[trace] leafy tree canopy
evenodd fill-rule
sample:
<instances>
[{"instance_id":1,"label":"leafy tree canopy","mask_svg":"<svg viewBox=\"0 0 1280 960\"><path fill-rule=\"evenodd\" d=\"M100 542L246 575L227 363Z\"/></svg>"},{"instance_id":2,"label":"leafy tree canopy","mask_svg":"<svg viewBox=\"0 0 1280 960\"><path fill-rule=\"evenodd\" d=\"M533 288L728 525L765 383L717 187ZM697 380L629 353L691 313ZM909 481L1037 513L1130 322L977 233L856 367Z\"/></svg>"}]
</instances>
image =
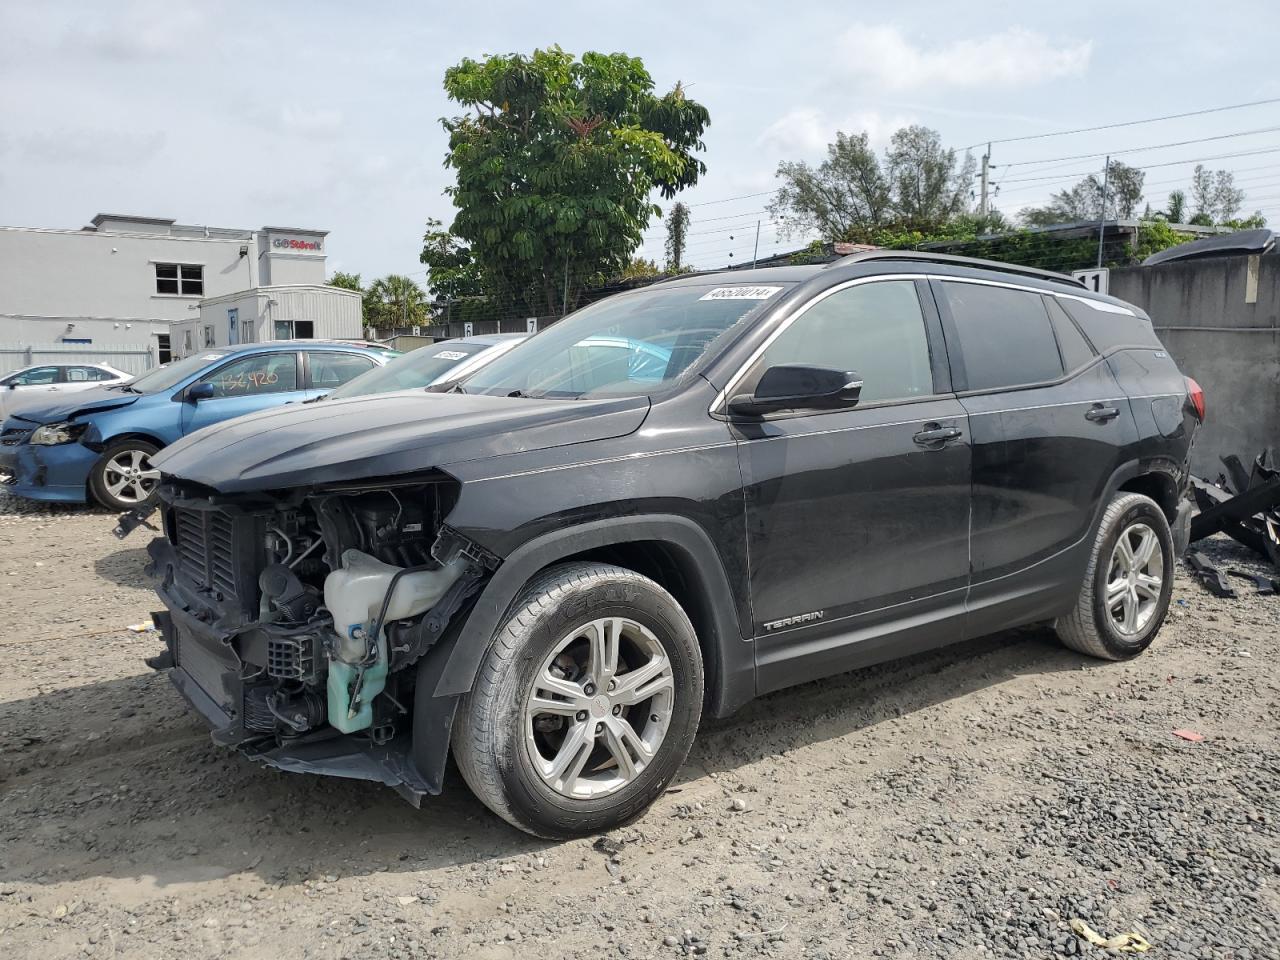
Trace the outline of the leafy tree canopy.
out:
<instances>
[{"instance_id":1,"label":"leafy tree canopy","mask_svg":"<svg viewBox=\"0 0 1280 960\"><path fill-rule=\"evenodd\" d=\"M896 130L882 159L871 146L866 132L851 135L838 131L835 142L828 145L827 159L815 167L805 162L782 162L776 170L782 184L768 208L785 236L816 231L825 238L869 243L876 232L887 229L928 231L967 211L974 164L971 155L959 161L955 150L944 148L938 132L917 125Z\"/></svg>"},{"instance_id":2,"label":"leafy tree canopy","mask_svg":"<svg viewBox=\"0 0 1280 960\"><path fill-rule=\"evenodd\" d=\"M1019 215L1021 222L1028 226L1042 226L1086 220L1113 219L1133 219L1142 200L1145 172L1118 161L1110 161L1105 183L1106 205L1103 209L1104 182L1102 174L1090 174L1071 188L1053 194L1049 203L1043 207L1024 208Z\"/></svg>"},{"instance_id":3,"label":"leafy tree canopy","mask_svg":"<svg viewBox=\"0 0 1280 960\"><path fill-rule=\"evenodd\" d=\"M410 277L392 274L374 281L364 293L363 308L365 322L374 326L389 327L404 326L423 323L429 319L426 293Z\"/></svg>"},{"instance_id":4,"label":"leafy tree canopy","mask_svg":"<svg viewBox=\"0 0 1280 960\"><path fill-rule=\"evenodd\" d=\"M333 275L329 280L327 285L335 287L357 291L362 291L361 278L360 274L356 274L337 271Z\"/></svg>"},{"instance_id":5,"label":"leafy tree canopy","mask_svg":"<svg viewBox=\"0 0 1280 960\"><path fill-rule=\"evenodd\" d=\"M690 219L690 212L687 205L678 202L671 207L666 217L667 234L665 244L667 270L672 273L682 273Z\"/></svg>"},{"instance_id":6,"label":"leafy tree canopy","mask_svg":"<svg viewBox=\"0 0 1280 960\"><path fill-rule=\"evenodd\" d=\"M479 269L469 247L450 230L445 230L441 221L429 217L427 221L420 261L428 267L427 285L433 296L448 301L466 297L475 297L483 294L483 284Z\"/></svg>"},{"instance_id":7,"label":"leafy tree canopy","mask_svg":"<svg viewBox=\"0 0 1280 960\"><path fill-rule=\"evenodd\" d=\"M510 304L537 313L559 312L566 290L571 305L585 277L622 272L656 208L647 199L654 189L669 199L696 182L706 167L695 155L705 148L701 138L710 121L706 108L686 96L680 84L660 98L641 60L622 54L585 53L580 60L556 46L532 53L492 56L480 61L465 59L446 71L444 86L449 98L473 112L441 121L450 137L446 165L457 171L457 184L448 189L458 210L451 232L467 246L486 289Z\"/></svg>"}]
</instances>

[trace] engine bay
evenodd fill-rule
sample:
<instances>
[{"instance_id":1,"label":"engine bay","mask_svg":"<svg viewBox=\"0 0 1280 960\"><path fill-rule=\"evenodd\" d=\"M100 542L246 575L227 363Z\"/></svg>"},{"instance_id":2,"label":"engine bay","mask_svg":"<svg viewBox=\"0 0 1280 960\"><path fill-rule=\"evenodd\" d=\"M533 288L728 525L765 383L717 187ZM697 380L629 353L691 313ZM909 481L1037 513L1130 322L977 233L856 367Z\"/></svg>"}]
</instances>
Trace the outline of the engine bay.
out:
<instances>
[{"instance_id":1,"label":"engine bay","mask_svg":"<svg viewBox=\"0 0 1280 960\"><path fill-rule=\"evenodd\" d=\"M203 694L217 710L204 709L218 742L267 751L341 734L373 746L386 745L408 730L416 674L410 668L440 639L453 617L469 602L498 560L446 527L444 518L457 500L458 484L442 473L415 480L354 489L291 491L280 495L222 496L169 483L158 492L165 537L151 543L152 570L169 611L156 616L166 634L167 654L152 666L175 668L198 691L183 690L195 703Z\"/></svg>"}]
</instances>

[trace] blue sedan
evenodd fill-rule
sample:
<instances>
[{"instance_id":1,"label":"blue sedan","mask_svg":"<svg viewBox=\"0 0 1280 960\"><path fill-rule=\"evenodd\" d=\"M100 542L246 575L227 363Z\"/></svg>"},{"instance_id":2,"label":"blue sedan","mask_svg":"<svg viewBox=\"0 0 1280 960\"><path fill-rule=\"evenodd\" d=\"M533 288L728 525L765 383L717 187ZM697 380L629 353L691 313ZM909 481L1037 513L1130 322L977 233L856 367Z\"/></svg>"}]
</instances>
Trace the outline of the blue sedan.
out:
<instances>
[{"instance_id":1,"label":"blue sedan","mask_svg":"<svg viewBox=\"0 0 1280 960\"><path fill-rule=\"evenodd\" d=\"M0 433L0 472L9 474L6 491L28 498L47 501L86 502L90 496L111 509L128 510L148 500L160 476L149 461L157 450L202 427L263 409L322 395L397 355L395 351L321 341L282 341L245 346L209 349L151 371L131 381L24 405L6 420Z\"/></svg>"}]
</instances>

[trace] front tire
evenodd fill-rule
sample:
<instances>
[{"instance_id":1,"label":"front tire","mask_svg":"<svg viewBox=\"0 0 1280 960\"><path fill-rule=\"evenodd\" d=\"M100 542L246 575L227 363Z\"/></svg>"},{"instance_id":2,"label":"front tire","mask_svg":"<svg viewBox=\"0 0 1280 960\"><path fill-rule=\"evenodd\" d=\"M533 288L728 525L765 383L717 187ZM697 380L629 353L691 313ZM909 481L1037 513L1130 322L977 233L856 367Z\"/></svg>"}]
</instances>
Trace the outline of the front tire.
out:
<instances>
[{"instance_id":1,"label":"front tire","mask_svg":"<svg viewBox=\"0 0 1280 960\"><path fill-rule=\"evenodd\" d=\"M549 569L529 583L513 605L485 657L472 690L461 701L453 736L454 757L469 787L487 807L517 828L541 837L566 838L602 832L636 820L664 792L685 760L698 726L703 696L703 670L697 639L689 619L674 598L655 582L623 567L577 561Z\"/></svg>"},{"instance_id":2,"label":"front tire","mask_svg":"<svg viewBox=\"0 0 1280 960\"><path fill-rule=\"evenodd\" d=\"M159 470L151 466L150 459L160 448L150 442L136 439L125 439L109 444L91 470L89 486L94 498L106 508L116 511L127 511L146 503L150 500L160 480Z\"/></svg>"},{"instance_id":3,"label":"front tire","mask_svg":"<svg viewBox=\"0 0 1280 960\"><path fill-rule=\"evenodd\" d=\"M1056 633L1065 645L1084 654L1108 660L1126 660L1138 655L1151 644L1167 613L1173 588L1175 552L1167 517L1154 501L1140 494L1126 493L1118 495L1107 507L1100 522L1084 580L1073 611L1054 622Z\"/></svg>"}]
</instances>

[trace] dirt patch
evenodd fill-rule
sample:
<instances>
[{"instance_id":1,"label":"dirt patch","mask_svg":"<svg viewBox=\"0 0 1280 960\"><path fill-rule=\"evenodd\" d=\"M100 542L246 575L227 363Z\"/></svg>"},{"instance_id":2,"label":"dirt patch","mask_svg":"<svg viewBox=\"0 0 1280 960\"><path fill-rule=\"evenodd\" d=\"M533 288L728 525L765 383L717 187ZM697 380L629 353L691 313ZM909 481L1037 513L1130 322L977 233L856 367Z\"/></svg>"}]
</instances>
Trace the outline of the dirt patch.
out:
<instances>
[{"instance_id":1,"label":"dirt patch","mask_svg":"<svg viewBox=\"0 0 1280 960\"><path fill-rule=\"evenodd\" d=\"M419 811L378 785L275 773L216 748L169 683L141 663L159 647L155 636L129 632L157 603L140 569L147 530L116 542L109 514L81 509L20 512L0 497L0 604L8 614L0 686L0 942L13 957L682 957L1035 957L1105 952L1084 944L1066 925L1078 916L1103 935L1143 932L1162 957L1280 958L1280 597L1217 600L1184 576L1177 584L1171 617L1151 651L1131 664L1101 664L1066 651L1043 629L1020 630L774 694L703 730L676 787L635 827L593 840L549 844L520 834L485 811L456 776ZM1214 541L1208 552L1243 567L1251 558L1229 541ZM1206 736L1196 744L1171 735L1184 727Z\"/></svg>"}]
</instances>

